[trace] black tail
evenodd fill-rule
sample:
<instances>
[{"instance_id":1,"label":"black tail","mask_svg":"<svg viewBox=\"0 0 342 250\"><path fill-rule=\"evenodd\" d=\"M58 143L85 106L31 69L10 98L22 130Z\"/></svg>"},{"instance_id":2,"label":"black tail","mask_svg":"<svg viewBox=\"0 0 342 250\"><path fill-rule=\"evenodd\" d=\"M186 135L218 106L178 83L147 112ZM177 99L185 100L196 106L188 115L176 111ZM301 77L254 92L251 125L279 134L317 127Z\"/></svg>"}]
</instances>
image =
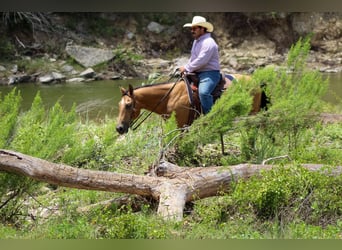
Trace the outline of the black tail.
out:
<instances>
[{"instance_id":1,"label":"black tail","mask_svg":"<svg viewBox=\"0 0 342 250\"><path fill-rule=\"evenodd\" d=\"M267 110L268 107L270 103L271 103L269 98L266 94L265 90L266 86L266 83L261 83L260 86L262 91L261 96L261 101L260 108L263 110Z\"/></svg>"}]
</instances>

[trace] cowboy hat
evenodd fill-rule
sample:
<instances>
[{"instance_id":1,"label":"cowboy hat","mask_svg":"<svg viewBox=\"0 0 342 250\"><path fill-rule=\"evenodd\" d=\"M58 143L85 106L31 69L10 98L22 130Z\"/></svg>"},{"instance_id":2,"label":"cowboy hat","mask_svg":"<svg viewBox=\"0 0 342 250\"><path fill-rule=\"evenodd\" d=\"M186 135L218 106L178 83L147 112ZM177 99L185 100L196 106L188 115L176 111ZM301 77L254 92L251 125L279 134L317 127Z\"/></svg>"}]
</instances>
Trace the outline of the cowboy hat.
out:
<instances>
[{"instance_id":1,"label":"cowboy hat","mask_svg":"<svg viewBox=\"0 0 342 250\"><path fill-rule=\"evenodd\" d=\"M194 16L192 22L193 23L187 23L182 27L187 27L200 26L206 28L208 32L212 32L214 29L213 25L209 22L207 22L205 18L201 16Z\"/></svg>"}]
</instances>

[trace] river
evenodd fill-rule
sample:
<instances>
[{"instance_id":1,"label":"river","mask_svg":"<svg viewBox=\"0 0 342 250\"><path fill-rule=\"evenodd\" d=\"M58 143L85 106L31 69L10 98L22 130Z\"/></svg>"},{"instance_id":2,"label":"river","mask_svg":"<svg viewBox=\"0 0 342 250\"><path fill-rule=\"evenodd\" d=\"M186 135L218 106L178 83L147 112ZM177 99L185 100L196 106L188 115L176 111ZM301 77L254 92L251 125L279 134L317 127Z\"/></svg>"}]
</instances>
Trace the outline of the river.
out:
<instances>
[{"instance_id":1,"label":"river","mask_svg":"<svg viewBox=\"0 0 342 250\"><path fill-rule=\"evenodd\" d=\"M9 92L15 87L20 91L22 98L22 107L23 111L28 110L31 106L34 98L38 92L39 92L44 104L48 108L52 107L58 100L65 110L69 111L74 103L76 104L76 110L83 118L93 120L98 120L107 116L110 117L116 117L118 108L118 103L121 97L120 87L126 87L130 84L136 86L141 84L142 80L111 80L107 81L102 81L55 84L47 84L27 83L10 86L0 86L0 90L2 97Z\"/></svg>"},{"instance_id":2,"label":"river","mask_svg":"<svg viewBox=\"0 0 342 250\"><path fill-rule=\"evenodd\" d=\"M0 86L1 98L15 87L20 91L23 99L22 106L23 111L28 110L31 106L33 99L39 90L44 104L47 108L52 107L58 100L65 110L69 111L73 104L75 103L77 112L85 119L96 120L100 120L107 116L107 117L112 118L116 117L118 109L118 103L121 97L120 87L127 87L129 83L135 86L141 85L144 80L138 79L133 80L97 81L92 82L53 84L48 85L42 84L28 83L11 86ZM324 97L324 100L336 105L342 103L342 73L338 73L336 74L327 74L330 78L328 91Z\"/></svg>"}]
</instances>

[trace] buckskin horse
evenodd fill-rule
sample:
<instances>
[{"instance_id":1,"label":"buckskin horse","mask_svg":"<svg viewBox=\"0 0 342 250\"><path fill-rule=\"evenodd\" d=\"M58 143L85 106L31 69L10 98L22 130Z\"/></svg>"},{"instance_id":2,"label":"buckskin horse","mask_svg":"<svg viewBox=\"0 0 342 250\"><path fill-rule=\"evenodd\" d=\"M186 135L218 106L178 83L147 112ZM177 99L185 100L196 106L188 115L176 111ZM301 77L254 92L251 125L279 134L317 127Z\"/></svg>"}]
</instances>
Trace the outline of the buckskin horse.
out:
<instances>
[{"instance_id":1,"label":"buckskin horse","mask_svg":"<svg viewBox=\"0 0 342 250\"><path fill-rule=\"evenodd\" d=\"M130 85L128 89L121 88L122 97L119 103L119 110L116 129L119 134L127 133L130 127L134 129L138 127L148 116L141 118L140 114L142 109L155 113L167 118L174 112L178 128L183 128L184 126L188 126L198 117L200 113L198 96L192 94L192 89L189 89L189 84L185 78L181 78L175 82L171 82L147 85L141 86L134 88ZM221 81L223 85L222 89L230 88L229 87L233 80L239 80L244 79L249 80L251 77L247 75L235 74L230 75L223 75ZM259 112L262 107L262 91L253 91L253 106L251 112L253 114ZM144 119L138 122L139 118L140 119Z\"/></svg>"}]
</instances>

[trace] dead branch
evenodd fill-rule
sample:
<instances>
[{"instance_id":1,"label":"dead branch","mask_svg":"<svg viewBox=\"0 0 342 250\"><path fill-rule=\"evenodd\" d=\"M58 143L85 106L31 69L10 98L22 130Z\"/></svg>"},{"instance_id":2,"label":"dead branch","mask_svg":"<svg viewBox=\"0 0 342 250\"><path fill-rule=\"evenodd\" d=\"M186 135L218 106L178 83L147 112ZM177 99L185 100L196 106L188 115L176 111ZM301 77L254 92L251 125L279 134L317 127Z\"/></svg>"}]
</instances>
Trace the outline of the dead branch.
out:
<instances>
[{"instance_id":1,"label":"dead branch","mask_svg":"<svg viewBox=\"0 0 342 250\"><path fill-rule=\"evenodd\" d=\"M217 195L228 190L232 181L253 176L258 174L262 171L269 170L277 166L269 165L262 165L242 164L233 166L221 167L192 168L188 167L180 167L174 164L167 162L161 162L156 168L156 176L147 176L81 169L62 164L53 163L17 152L6 150L0 150L0 171L3 171L27 176L36 180L67 187L82 189L96 190L132 194L150 197L159 202L158 209L158 214L164 218L179 220L183 219L183 212L186 202ZM307 164L301 166L311 171L320 171L324 165ZM326 174L338 175L342 173L342 167L338 166Z\"/></svg>"}]
</instances>

